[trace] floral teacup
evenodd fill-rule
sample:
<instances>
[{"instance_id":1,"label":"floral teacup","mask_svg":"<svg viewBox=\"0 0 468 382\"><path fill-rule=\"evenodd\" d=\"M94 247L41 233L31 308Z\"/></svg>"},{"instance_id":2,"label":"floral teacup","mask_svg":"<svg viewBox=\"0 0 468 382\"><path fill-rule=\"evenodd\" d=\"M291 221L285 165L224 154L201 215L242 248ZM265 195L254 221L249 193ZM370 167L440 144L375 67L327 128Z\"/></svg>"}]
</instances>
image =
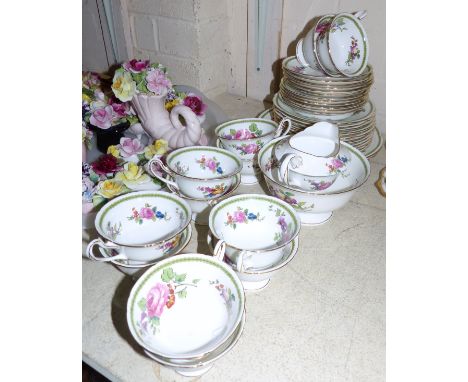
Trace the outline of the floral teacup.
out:
<instances>
[{"instance_id":1,"label":"floral teacup","mask_svg":"<svg viewBox=\"0 0 468 382\"><path fill-rule=\"evenodd\" d=\"M291 121L285 117L279 124L273 121L260 118L247 118L228 121L215 128L215 133L221 142L224 148L238 155L242 160L247 161L254 160L255 156L264 145L271 140L289 132L291 125Z\"/></svg>"},{"instance_id":2,"label":"floral teacup","mask_svg":"<svg viewBox=\"0 0 468 382\"><path fill-rule=\"evenodd\" d=\"M233 263L237 265L237 270L252 269L260 269L268 267L278 262L284 256L284 247L290 246L295 237L300 233L300 221L294 209L286 203L270 196L253 194L242 194L225 199L212 208L209 218L209 227L215 239L226 242L226 254Z\"/></svg>"},{"instance_id":3,"label":"floral teacup","mask_svg":"<svg viewBox=\"0 0 468 382\"><path fill-rule=\"evenodd\" d=\"M147 270L132 288L127 305L127 321L130 331L136 342L151 353L170 359L190 359L203 357L223 345L236 330L242 320L245 304L244 290L238 277L228 265L222 262L224 255L224 244L215 247L215 257L199 254L184 254L161 261Z\"/></svg>"},{"instance_id":4,"label":"floral teacup","mask_svg":"<svg viewBox=\"0 0 468 382\"><path fill-rule=\"evenodd\" d=\"M242 162L238 157L227 150L208 146L192 146L175 150L168 154L166 158L166 166L157 156L148 162L149 169L153 176L172 186L185 196L198 199L211 199L224 194L236 180L236 174L241 172L243 166ZM152 163L157 163L174 181L168 179L155 172Z\"/></svg>"},{"instance_id":5,"label":"floral teacup","mask_svg":"<svg viewBox=\"0 0 468 382\"><path fill-rule=\"evenodd\" d=\"M94 260L101 261L130 260L134 264L150 262L171 254L174 248L178 247L183 236L183 232L190 223L191 217L191 210L187 202L178 196L166 192L146 191L139 191L126 194L115 198L105 204L96 216L95 225L97 231L102 238L92 240L88 245L86 253L88 257ZM115 250L118 254L114 256L104 257L96 257L93 252L94 246L109 250Z\"/></svg>"}]
</instances>

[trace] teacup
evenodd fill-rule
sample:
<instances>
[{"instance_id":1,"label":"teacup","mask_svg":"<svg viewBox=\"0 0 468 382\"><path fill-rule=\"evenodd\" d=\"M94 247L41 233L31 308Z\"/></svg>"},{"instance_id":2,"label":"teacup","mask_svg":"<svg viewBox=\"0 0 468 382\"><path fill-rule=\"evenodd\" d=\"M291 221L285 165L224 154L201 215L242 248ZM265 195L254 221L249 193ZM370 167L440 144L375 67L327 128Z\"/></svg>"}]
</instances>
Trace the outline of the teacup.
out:
<instances>
[{"instance_id":1,"label":"teacup","mask_svg":"<svg viewBox=\"0 0 468 382\"><path fill-rule=\"evenodd\" d=\"M254 160L256 155L265 144L275 138L288 133L291 127L291 121L287 118L283 118L278 125L275 121L258 118L247 118L228 121L216 127L215 133L221 142L224 148L236 154L244 161Z\"/></svg>"},{"instance_id":2,"label":"teacup","mask_svg":"<svg viewBox=\"0 0 468 382\"><path fill-rule=\"evenodd\" d=\"M243 287L235 272L222 261L224 254L224 244L215 247L215 257L201 254L183 254L164 260L149 268L135 284L131 290L127 305L127 322L131 333L138 344L153 354L172 359L187 359L201 358L214 351L228 341L239 325L244 314L245 298Z\"/></svg>"},{"instance_id":3,"label":"teacup","mask_svg":"<svg viewBox=\"0 0 468 382\"><path fill-rule=\"evenodd\" d=\"M343 75L349 77L359 76L365 69L367 65L369 52L369 47L365 30L358 17L352 14L346 13L341 13L333 18L327 37L328 39L327 43L329 48L329 56L335 68Z\"/></svg>"},{"instance_id":4,"label":"teacup","mask_svg":"<svg viewBox=\"0 0 468 382\"><path fill-rule=\"evenodd\" d=\"M331 59L329 54L328 39L328 32L331 26L334 15L326 15L321 17L313 29L313 33L314 37L313 42L313 50L319 65L324 72L330 76L335 77L342 76L338 70L334 65Z\"/></svg>"},{"instance_id":5,"label":"teacup","mask_svg":"<svg viewBox=\"0 0 468 382\"><path fill-rule=\"evenodd\" d=\"M95 222L96 229L101 237L93 240L88 244L86 252L88 257L94 260L105 262L119 260L127 260L134 264L141 264L150 262L166 256L174 248L178 246L191 219L191 209L187 202L177 196L166 192L146 191L139 191L126 194L113 199L105 204L97 214ZM114 250L118 255L104 257L96 257L93 253L94 245L106 250Z\"/></svg>"},{"instance_id":6,"label":"teacup","mask_svg":"<svg viewBox=\"0 0 468 382\"><path fill-rule=\"evenodd\" d=\"M315 28L311 28L308 32L303 39L300 39L297 45L296 52L296 56L299 62L304 66L309 66L318 71L321 72L323 71L317 60L314 50L314 32ZM300 56L303 61L303 63L299 58Z\"/></svg>"},{"instance_id":7,"label":"teacup","mask_svg":"<svg viewBox=\"0 0 468 382\"><path fill-rule=\"evenodd\" d=\"M153 176L172 186L185 196L198 199L211 199L217 197L226 193L236 179L236 174L241 172L243 165L239 157L227 150L208 146L193 146L175 150L169 153L166 158L166 165L156 156L148 162L148 167ZM168 179L155 172L152 165L153 163L157 163L174 181Z\"/></svg>"},{"instance_id":8,"label":"teacup","mask_svg":"<svg viewBox=\"0 0 468 382\"><path fill-rule=\"evenodd\" d=\"M226 243L226 254L233 263L237 265L238 269L260 269L268 267L276 263L284 254L284 247L288 247L300 231L300 222L294 209L286 203L270 196L253 194L242 194L225 199L212 208L209 218L210 231L216 240Z\"/></svg>"}]
</instances>

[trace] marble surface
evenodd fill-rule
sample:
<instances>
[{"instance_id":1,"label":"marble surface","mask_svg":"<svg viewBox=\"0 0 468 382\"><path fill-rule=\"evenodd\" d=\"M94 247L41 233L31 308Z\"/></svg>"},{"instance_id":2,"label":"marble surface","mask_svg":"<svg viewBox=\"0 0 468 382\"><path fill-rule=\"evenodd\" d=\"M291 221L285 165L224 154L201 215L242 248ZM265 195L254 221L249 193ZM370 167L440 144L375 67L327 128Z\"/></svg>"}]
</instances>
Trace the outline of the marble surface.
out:
<instances>
[{"instance_id":1,"label":"marble surface","mask_svg":"<svg viewBox=\"0 0 468 382\"><path fill-rule=\"evenodd\" d=\"M82 348L83 360L113 381L269 381L374 381L385 381L385 198L380 195L375 185L380 171L385 165L385 147L378 154L371 160L371 177L343 209L336 211L328 223L315 227L302 227L299 238L299 252L289 265L278 272L264 291L246 293L246 323L244 333L232 351L215 363L213 368L201 377L191 378L183 377L147 358L131 336L126 323L126 301L134 281L110 264L104 264L82 259ZM232 118L254 116L269 106L259 102L225 94L213 99ZM192 224L193 236L184 252L209 253L206 243L207 227ZM262 185L240 186L237 193L263 193ZM97 234L93 229L83 232L83 246Z\"/></svg>"}]
</instances>

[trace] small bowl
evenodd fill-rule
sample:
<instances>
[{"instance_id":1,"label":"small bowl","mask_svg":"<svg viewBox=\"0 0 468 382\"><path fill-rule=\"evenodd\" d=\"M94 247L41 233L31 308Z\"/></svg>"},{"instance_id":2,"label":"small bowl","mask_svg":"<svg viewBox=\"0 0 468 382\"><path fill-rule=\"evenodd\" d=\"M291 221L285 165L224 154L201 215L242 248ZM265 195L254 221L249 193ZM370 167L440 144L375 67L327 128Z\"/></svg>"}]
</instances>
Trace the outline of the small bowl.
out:
<instances>
[{"instance_id":1,"label":"small bowl","mask_svg":"<svg viewBox=\"0 0 468 382\"><path fill-rule=\"evenodd\" d=\"M370 173L370 165L366 156L357 149L350 145L342 141L340 142L341 150L346 150L350 155L347 176L339 176L332 186L322 191L308 191L293 186L289 186L280 181L278 172L279 168L277 161L272 157L274 145L285 138L281 137L270 142L259 152L259 164L270 194L284 201L292 206L298 214L301 220L301 224L306 224L315 225L325 223L330 218L334 211L344 207L352 197L358 188L359 188L368 180Z\"/></svg>"},{"instance_id":2,"label":"small bowl","mask_svg":"<svg viewBox=\"0 0 468 382\"><path fill-rule=\"evenodd\" d=\"M179 244L172 249L162 258L157 260L146 263L141 264L130 261L120 260L112 260L110 261L118 270L127 275L135 277L139 277L144 272L151 266L155 264L159 261L166 258L176 255L183 251L188 244L191 238L192 234L192 226L189 224L182 234ZM116 254L113 250L106 250L102 248L98 248L100 252L103 257L111 257Z\"/></svg>"},{"instance_id":3,"label":"small bowl","mask_svg":"<svg viewBox=\"0 0 468 382\"><path fill-rule=\"evenodd\" d=\"M301 224L299 219L293 208L286 203L270 196L254 194L242 194L225 199L212 208L209 218L209 228L215 239L226 242L226 254L232 262L237 263L240 270L244 259L250 263L244 268L255 269L260 269L268 267L276 263L283 255L283 248L289 245L299 233Z\"/></svg>"},{"instance_id":4,"label":"small bowl","mask_svg":"<svg viewBox=\"0 0 468 382\"><path fill-rule=\"evenodd\" d=\"M343 75L349 77L359 76L367 67L369 51L369 46L366 33L362 24L356 16L348 13L341 13L333 18L328 34L328 38L329 56L335 68Z\"/></svg>"},{"instance_id":5,"label":"small bowl","mask_svg":"<svg viewBox=\"0 0 468 382\"><path fill-rule=\"evenodd\" d=\"M234 193L238 187L241 181L241 175L237 173L235 182L231 186L226 192L226 193L218 197L209 200L192 198L186 196L180 193L176 188L169 184L168 187L170 191L176 194L186 201L190 205L192 212L192 219L196 224L203 225L208 225L208 219L212 206L228 197Z\"/></svg>"},{"instance_id":6,"label":"small bowl","mask_svg":"<svg viewBox=\"0 0 468 382\"><path fill-rule=\"evenodd\" d=\"M175 150L168 154L166 158L166 165L156 156L148 162L149 171L156 177L167 184L171 185L185 195L192 198L201 199L211 199L224 194L235 181L236 175L242 171L243 164L239 157L227 150L208 146L192 146ZM157 163L174 181L168 179L155 172L153 168L153 163Z\"/></svg>"},{"instance_id":7,"label":"small bowl","mask_svg":"<svg viewBox=\"0 0 468 382\"><path fill-rule=\"evenodd\" d=\"M216 135L223 145L224 148L238 155L243 160L254 160L257 154L264 144L277 137L288 133L291 126L291 121L285 117L278 125L276 122L259 118L248 118L246 119L239 119L226 122L216 127L215 132Z\"/></svg>"},{"instance_id":8,"label":"small bowl","mask_svg":"<svg viewBox=\"0 0 468 382\"><path fill-rule=\"evenodd\" d=\"M187 202L176 195L159 191L140 191L126 194L115 198L105 204L97 214L95 222L96 229L101 237L93 240L87 245L86 255L93 260L104 262L115 260L123 260L143 264L159 259L168 254L181 241L184 231L190 223L191 217L191 209ZM94 245L107 250L114 250L119 254L109 257L96 257L93 253Z\"/></svg>"},{"instance_id":9,"label":"small bowl","mask_svg":"<svg viewBox=\"0 0 468 382\"><path fill-rule=\"evenodd\" d=\"M192 359L206 356L225 343L238 327L242 319L245 307L245 297L242 285L237 275L228 265L222 262L224 255L224 246L220 245L215 249L216 257L199 254L183 254L162 261L148 269L135 284L130 293L127 305L127 321L131 334L139 345L155 355L173 359Z\"/></svg>"}]
</instances>

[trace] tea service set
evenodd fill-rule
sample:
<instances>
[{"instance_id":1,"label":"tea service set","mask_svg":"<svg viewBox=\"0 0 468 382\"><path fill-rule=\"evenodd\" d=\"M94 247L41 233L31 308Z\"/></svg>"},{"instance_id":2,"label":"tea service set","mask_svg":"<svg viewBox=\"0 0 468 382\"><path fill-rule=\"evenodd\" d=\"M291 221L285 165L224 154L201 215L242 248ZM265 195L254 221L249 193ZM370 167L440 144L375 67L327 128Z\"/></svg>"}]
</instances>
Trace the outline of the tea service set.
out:
<instances>
[{"instance_id":1,"label":"tea service set","mask_svg":"<svg viewBox=\"0 0 468 382\"><path fill-rule=\"evenodd\" d=\"M267 286L274 275L291 262L298 253L300 226L324 224L335 211L344 206L369 177L370 165L365 155L358 149L340 139L340 131L337 125L329 121L320 121L290 136L291 120L285 117L277 123L266 118L246 118L226 122L216 127L217 146L189 146L173 150L162 159L156 156L147 163L148 172L165 183L169 191L136 191L119 196L106 203L97 214L95 224L99 237L88 244L86 254L92 260L112 263L125 273L137 279L130 293L127 304L127 322L132 336L148 357L184 376L198 376L205 373L236 345L243 332L246 318L245 305L245 291L258 292ZM191 220L209 227L206 241L211 254L182 253L192 236ZM247 193L234 195L240 184L258 184L258 175L263 177L270 195ZM332 48L346 37L329 40ZM354 72L346 71L349 77L360 71L353 66ZM95 254L96 246L101 254ZM255 240L250 239L255 232Z\"/></svg>"}]
</instances>

